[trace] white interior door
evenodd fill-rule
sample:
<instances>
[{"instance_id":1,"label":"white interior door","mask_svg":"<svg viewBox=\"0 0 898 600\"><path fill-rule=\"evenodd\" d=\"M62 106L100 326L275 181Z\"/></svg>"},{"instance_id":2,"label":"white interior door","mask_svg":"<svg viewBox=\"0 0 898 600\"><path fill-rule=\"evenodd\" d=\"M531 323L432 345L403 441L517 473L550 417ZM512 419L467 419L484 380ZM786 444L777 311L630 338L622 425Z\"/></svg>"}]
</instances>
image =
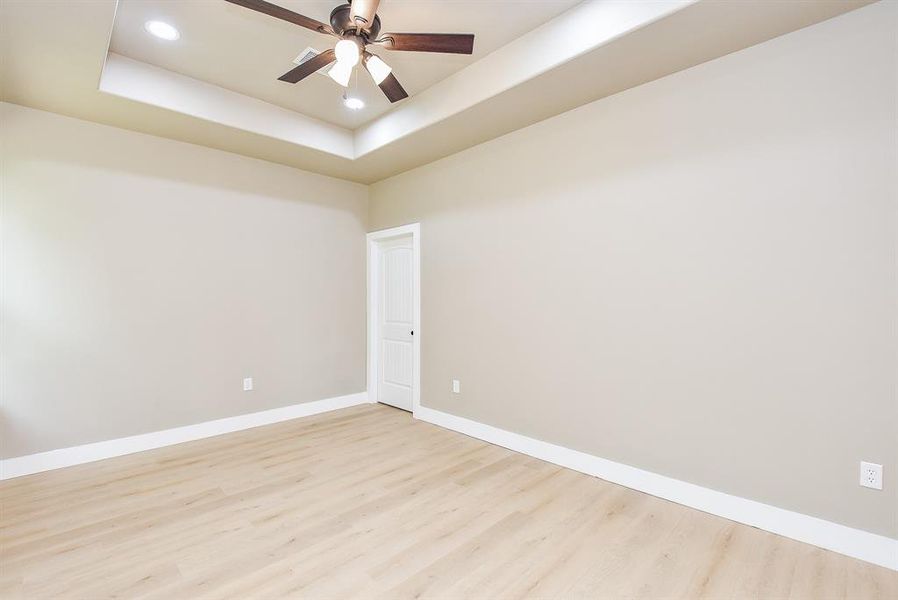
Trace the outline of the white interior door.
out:
<instances>
[{"instance_id":1,"label":"white interior door","mask_svg":"<svg viewBox=\"0 0 898 600\"><path fill-rule=\"evenodd\" d=\"M379 291L377 332L379 351L377 391L377 401L408 411L413 411L415 309L414 302L414 252L412 235L379 242Z\"/></svg>"}]
</instances>

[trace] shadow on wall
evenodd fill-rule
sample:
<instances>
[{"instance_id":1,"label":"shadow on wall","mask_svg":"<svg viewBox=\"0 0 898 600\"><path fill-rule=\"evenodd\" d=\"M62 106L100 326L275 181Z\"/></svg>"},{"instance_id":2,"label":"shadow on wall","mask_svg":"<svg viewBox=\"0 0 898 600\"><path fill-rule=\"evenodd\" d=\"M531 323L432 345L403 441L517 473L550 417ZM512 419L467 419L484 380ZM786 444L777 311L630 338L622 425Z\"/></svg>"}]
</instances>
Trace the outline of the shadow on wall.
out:
<instances>
[{"instance_id":1,"label":"shadow on wall","mask_svg":"<svg viewBox=\"0 0 898 600\"><path fill-rule=\"evenodd\" d=\"M3 320L3 418L0 423L2 457L19 456L356 393L365 389L365 299L367 187L241 156L7 104L2 104L3 218L2 316ZM257 385L250 394L242 390L242 377L253 376Z\"/></svg>"},{"instance_id":2,"label":"shadow on wall","mask_svg":"<svg viewBox=\"0 0 898 600\"><path fill-rule=\"evenodd\" d=\"M333 208L356 210L358 199L346 200L346 194L365 194L367 186L227 152L136 132L126 132L114 127L91 123L6 103L0 103L0 127L4 132L4 139L16 138L16 161L26 161L34 157L43 161L52 160L97 170L116 171L160 180L175 181L203 187L218 188L277 199L317 204ZM46 127L55 120L70 133L62 138ZM279 170L286 176L259 178L260 168L267 170ZM7 160L3 170L16 167ZM42 115L38 123L32 117L35 113ZM134 136L140 136L140 144L133 143ZM46 144L47 136L52 136L53 144ZM24 134L15 135L22 128L26 128ZM171 152L174 143L178 148L178 152ZM335 186L344 193L334 193Z\"/></svg>"}]
</instances>

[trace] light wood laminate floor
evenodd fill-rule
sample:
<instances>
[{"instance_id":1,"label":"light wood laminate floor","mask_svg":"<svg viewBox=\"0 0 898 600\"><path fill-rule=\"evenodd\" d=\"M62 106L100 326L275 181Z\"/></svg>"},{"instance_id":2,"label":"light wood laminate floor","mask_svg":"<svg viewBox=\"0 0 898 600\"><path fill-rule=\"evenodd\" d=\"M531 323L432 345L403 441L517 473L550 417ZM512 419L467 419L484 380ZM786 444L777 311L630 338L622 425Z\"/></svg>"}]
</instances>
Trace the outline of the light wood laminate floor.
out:
<instances>
[{"instance_id":1,"label":"light wood laminate floor","mask_svg":"<svg viewBox=\"0 0 898 600\"><path fill-rule=\"evenodd\" d=\"M129 456L1 482L0 597L5 598L316 598L805 598L898 598L898 573L664 501L412 419L407 413L372 404Z\"/></svg>"}]
</instances>

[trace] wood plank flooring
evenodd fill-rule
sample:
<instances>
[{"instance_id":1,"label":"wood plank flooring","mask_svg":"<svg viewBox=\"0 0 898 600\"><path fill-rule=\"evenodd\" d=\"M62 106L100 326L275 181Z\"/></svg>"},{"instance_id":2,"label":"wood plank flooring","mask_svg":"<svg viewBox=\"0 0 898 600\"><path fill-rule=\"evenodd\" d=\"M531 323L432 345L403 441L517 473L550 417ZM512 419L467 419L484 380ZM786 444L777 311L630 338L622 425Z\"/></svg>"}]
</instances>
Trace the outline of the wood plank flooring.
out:
<instances>
[{"instance_id":1,"label":"wood plank flooring","mask_svg":"<svg viewBox=\"0 0 898 600\"><path fill-rule=\"evenodd\" d=\"M898 599L898 573L696 511L413 420L407 413L373 404L0 483L0 598L152 598L156 599L243 598L719 598Z\"/></svg>"}]
</instances>

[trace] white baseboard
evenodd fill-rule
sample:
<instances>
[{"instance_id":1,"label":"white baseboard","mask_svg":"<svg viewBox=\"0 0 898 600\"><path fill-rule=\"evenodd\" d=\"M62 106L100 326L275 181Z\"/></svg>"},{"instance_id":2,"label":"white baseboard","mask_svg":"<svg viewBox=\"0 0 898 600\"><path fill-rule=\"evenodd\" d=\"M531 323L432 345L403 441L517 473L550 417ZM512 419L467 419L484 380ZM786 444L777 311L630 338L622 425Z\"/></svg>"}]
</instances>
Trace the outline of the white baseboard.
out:
<instances>
[{"instance_id":1,"label":"white baseboard","mask_svg":"<svg viewBox=\"0 0 898 600\"><path fill-rule=\"evenodd\" d=\"M353 394L226 418L154 432L49 451L25 456L0 460L0 481L26 475L95 461L210 437L367 403L369 399L367 391Z\"/></svg>"},{"instance_id":2,"label":"white baseboard","mask_svg":"<svg viewBox=\"0 0 898 600\"><path fill-rule=\"evenodd\" d=\"M535 439L422 406L414 415L418 419L555 464L712 514L898 571L898 540L841 525L821 519L717 491Z\"/></svg>"}]
</instances>

